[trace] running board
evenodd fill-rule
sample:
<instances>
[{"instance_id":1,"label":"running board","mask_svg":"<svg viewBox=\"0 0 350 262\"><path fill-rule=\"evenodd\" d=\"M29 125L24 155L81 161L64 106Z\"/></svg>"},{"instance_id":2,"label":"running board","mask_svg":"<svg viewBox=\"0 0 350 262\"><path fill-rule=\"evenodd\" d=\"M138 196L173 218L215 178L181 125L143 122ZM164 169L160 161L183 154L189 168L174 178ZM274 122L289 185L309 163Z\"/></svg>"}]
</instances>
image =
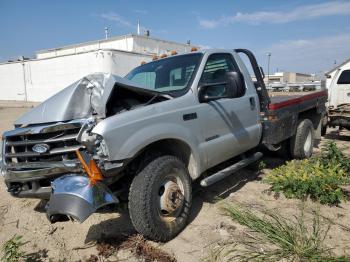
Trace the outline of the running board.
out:
<instances>
[{"instance_id":1,"label":"running board","mask_svg":"<svg viewBox=\"0 0 350 262\"><path fill-rule=\"evenodd\" d=\"M206 187L211 185L231 175L235 172L249 165L250 164L255 162L260 159L263 155L261 152L257 152L252 155L248 157L244 158L240 161L212 175L201 180L200 184L202 187Z\"/></svg>"}]
</instances>

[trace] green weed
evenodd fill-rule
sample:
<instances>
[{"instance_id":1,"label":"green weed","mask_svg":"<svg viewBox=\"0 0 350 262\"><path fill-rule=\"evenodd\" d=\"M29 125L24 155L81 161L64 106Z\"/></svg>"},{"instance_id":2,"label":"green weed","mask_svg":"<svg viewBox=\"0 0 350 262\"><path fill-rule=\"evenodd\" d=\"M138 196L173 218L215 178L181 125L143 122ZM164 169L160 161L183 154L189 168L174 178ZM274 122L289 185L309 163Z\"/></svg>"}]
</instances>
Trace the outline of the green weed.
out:
<instances>
[{"instance_id":1,"label":"green weed","mask_svg":"<svg viewBox=\"0 0 350 262\"><path fill-rule=\"evenodd\" d=\"M21 252L21 247L26 243L22 242L22 236L18 235L14 235L14 236L5 242L2 247L3 256L1 257L1 261L6 262L18 262L23 257L25 253L22 250Z\"/></svg>"},{"instance_id":2,"label":"green weed","mask_svg":"<svg viewBox=\"0 0 350 262\"><path fill-rule=\"evenodd\" d=\"M288 198L292 198L305 199L309 197L313 200L318 201L322 204L337 205L343 200L347 200L347 192L339 186L345 185L350 183L350 178L349 174L350 170L350 160L346 158L344 154L338 149L334 143L328 143L322 150L320 155L310 159L300 160L293 160L280 167L274 169L262 180L271 185L269 190L278 194L282 193Z\"/></svg>"}]
</instances>

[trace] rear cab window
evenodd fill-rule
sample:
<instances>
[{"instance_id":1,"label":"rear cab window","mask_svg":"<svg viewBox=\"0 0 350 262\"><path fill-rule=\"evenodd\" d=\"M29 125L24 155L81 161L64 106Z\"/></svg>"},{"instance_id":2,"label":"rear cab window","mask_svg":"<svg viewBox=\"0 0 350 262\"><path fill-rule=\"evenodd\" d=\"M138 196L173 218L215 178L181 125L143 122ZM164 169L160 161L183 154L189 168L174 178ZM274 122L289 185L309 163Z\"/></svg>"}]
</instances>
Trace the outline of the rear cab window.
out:
<instances>
[{"instance_id":1,"label":"rear cab window","mask_svg":"<svg viewBox=\"0 0 350 262\"><path fill-rule=\"evenodd\" d=\"M337 84L350 84L350 70L344 70L340 75L338 79Z\"/></svg>"}]
</instances>

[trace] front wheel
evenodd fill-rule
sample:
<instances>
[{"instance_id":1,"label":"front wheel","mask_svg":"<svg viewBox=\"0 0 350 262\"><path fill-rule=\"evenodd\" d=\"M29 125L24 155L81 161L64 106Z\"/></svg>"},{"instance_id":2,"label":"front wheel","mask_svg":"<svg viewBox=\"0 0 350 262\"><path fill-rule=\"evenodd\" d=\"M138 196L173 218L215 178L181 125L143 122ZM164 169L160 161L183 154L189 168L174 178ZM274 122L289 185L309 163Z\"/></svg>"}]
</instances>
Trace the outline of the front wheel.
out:
<instances>
[{"instance_id":1,"label":"front wheel","mask_svg":"<svg viewBox=\"0 0 350 262\"><path fill-rule=\"evenodd\" d=\"M311 157L313 152L314 140L314 132L313 123L308 119L302 119L304 120L300 121L297 127L296 134L291 138L290 142L291 156L296 159L302 159Z\"/></svg>"},{"instance_id":2,"label":"front wheel","mask_svg":"<svg viewBox=\"0 0 350 262\"><path fill-rule=\"evenodd\" d=\"M191 203L192 194L191 185L191 180L187 169L183 163L177 158L173 156L161 156L150 162L134 179L131 185L129 195L129 211L132 222L135 228L139 233L152 240L165 242L175 237L186 225Z\"/></svg>"}]
</instances>

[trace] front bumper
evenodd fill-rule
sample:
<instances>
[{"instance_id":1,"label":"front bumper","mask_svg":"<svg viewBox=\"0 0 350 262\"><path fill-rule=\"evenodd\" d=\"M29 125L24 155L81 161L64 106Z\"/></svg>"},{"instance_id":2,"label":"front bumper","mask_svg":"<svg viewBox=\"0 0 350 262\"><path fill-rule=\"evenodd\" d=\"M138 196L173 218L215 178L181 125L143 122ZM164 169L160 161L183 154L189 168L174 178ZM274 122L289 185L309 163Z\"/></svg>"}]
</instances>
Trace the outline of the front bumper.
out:
<instances>
[{"instance_id":1,"label":"front bumper","mask_svg":"<svg viewBox=\"0 0 350 262\"><path fill-rule=\"evenodd\" d=\"M8 189L12 196L23 198L30 198L49 199L51 191L51 181L56 178L65 174L70 173L81 173L82 171L80 163L76 160L72 160L70 161L57 162L45 163L36 163L35 165L27 166L21 166L17 164L16 167L11 168L10 166L3 166L3 171L5 178L5 183Z\"/></svg>"},{"instance_id":2,"label":"front bumper","mask_svg":"<svg viewBox=\"0 0 350 262\"><path fill-rule=\"evenodd\" d=\"M84 221L93 213L98 209L106 205L113 204L119 204L118 200L104 183L99 181L94 184L93 185L87 176L73 174L69 174L56 179L52 183L52 192L47 208L47 217L52 222L56 222L57 216L67 216L76 220L82 223Z\"/></svg>"},{"instance_id":3,"label":"front bumper","mask_svg":"<svg viewBox=\"0 0 350 262\"><path fill-rule=\"evenodd\" d=\"M19 127L4 133L2 143L2 170L8 190L12 195L17 197L32 198L48 199L51 191L51 181L56 178L64 174L82 172L81 166L75 155L75 151L84 147L76 139L80 129L86 120L82 119L78 119L65 122L61 122L24 127ZM38 145L45 145L46 152L37 152L33 148Z\"/></svg>"},{"instance_id":4,"label":"front bumper","mask_svg":"<svg viewBox=\"0 0 350 262\"><path fill-rule=\"evenodd\" d=\"M328 114L329 112L329 126L335 127L336 126L344 127L348 129L350 128L350 105L348 104L342 104L344 105L339 105L336 109L330 108Z\"/></svg>"},{"instance_id":5,"label":"front bumper","mask_svg":"<svg viewBox=\"0 0 350 262\"><path fill-rule=\"evenodd\" d=\"M333 127L337 126L344 127L348 129L350 129L350 115L346 116L333 116L333 115L329 117L329 126Z\"/></svg>"}]
</instances>

